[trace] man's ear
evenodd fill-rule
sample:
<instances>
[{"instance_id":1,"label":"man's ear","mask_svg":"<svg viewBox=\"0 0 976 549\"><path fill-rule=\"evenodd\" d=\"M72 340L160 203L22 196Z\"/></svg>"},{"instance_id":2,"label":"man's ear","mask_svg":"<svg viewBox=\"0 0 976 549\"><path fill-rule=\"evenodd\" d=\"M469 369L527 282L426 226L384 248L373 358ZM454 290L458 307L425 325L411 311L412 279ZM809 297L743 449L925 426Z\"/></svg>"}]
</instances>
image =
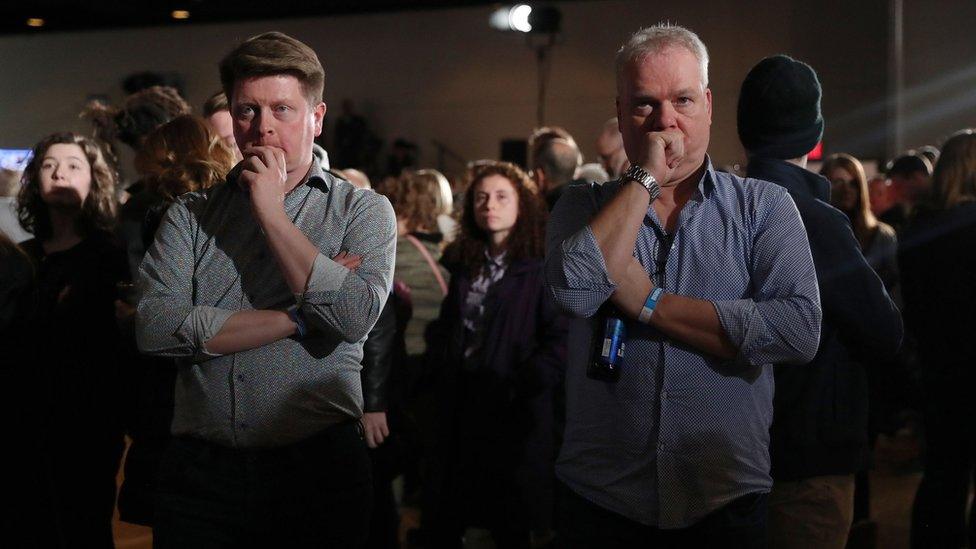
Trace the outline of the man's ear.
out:
<instances>
[{"instance_id":1,"label":"man's ear","mask_svg":"<svg viewBox=\"0 0 976 549\"><path fill-rule=\"evenodd\" d=\"M314 131L314 135L318 137L321 133L323 128L324 117L328 108L324 102L320 102L313 110L314 124L315 124Z\"/></svg>"},{"instance_id":2,"label":"man's ear","mask_svg":"<svg viewBox=\"0 0 976 549\"><path fill-rule=\"evenodd\" d=\"M534 168L532 172L533 179L534 179L538 187L540 192L546 192L546 180L544 172L541 168Z\"/></svg>"}]
</instances>

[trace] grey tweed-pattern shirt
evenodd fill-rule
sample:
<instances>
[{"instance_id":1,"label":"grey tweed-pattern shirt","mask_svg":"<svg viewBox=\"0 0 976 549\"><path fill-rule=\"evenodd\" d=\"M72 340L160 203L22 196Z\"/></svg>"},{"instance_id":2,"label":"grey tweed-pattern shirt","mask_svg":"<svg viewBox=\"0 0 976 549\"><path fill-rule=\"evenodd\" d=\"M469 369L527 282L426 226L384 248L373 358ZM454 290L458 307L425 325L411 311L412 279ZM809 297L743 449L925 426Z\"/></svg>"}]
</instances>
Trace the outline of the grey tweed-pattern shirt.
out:
<instances>
[{"instance_id":1,"label":"grey tweed-pattern shirt","mask_svg":"<svg viewBox=\"0 0 976 549\"><path fill-rule=\"evenodd\" d=\"M769 428L772 420L774 383L771 364L810 362L819 343L821 313L816 275L806 234L794 202L782 186L714 171L709 164L695 194L683 208L672 235L666 233L653 208L649 207L633 251L655 284L670 293L713 301L722 328L739 350L738 360L727 362L706 355L636 321L626 322L627 336L620 379L612 383L587 378L594 315L615 289L588 221L620 188L622 182L569 186L554 209L548 228L546 279L557 302L577 317L570 327L566 381L567 419L564 442L556 466L557 475L575 492L601 506L643 524L666 528L686 528L740 496L770 490Z\"/></svg>"},{"instance_id":2,"label":"grey tweed-pattern shirt","mask_svg":"<svg viewBox=\"0 0 976 549\"><path fill-rule=\"evenodd\" d=\"M327 173L314 162L307 181L287 195L283 205L288 216L319 250L305 293L297 296L291 292L251 210L249 194L232 180L207 190L183 195L169 208L139 269L136 329L139 348L146 353L179 359L172 434L195 437L225 446L247 448L275 447L302 440L333 424L362 416L363 401L360 375L363 341L380 314L392 286L396 233L395 216L387 199L375 192L357 189ZM309 336L302 341L287 338L259 348L223 356L207 352L205 344L234 312L255 309L285 309L298 303L309 324ZM329 259L344 250L363 257L361 266L354 272Z\"/></svg>"}]
</instances>

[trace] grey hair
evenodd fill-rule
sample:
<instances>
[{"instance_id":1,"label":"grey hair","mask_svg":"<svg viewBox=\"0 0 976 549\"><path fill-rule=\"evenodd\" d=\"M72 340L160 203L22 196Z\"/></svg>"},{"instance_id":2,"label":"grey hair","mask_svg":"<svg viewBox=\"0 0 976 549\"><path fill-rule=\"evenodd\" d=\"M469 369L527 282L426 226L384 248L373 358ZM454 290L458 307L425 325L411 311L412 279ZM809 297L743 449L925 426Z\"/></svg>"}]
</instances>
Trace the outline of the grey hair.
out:
<instances>
[{"instance_id":1,"label":"grey hair","mask_svg":"<svg viewBox=\"0 0 976 549\"><path fill-rule=\"evenodd\" d=\"M658 53L670 47L683 47L693 54L699 63L703 89L708 87L708 68L709 58L707 48L698 36L687 28L669 23L663 22L647 28L643 28L634 33L618 50L615 61L616 76L618 84L625 68L630 62L642 59L651 54Z\"/></svg>"}]
</instances>

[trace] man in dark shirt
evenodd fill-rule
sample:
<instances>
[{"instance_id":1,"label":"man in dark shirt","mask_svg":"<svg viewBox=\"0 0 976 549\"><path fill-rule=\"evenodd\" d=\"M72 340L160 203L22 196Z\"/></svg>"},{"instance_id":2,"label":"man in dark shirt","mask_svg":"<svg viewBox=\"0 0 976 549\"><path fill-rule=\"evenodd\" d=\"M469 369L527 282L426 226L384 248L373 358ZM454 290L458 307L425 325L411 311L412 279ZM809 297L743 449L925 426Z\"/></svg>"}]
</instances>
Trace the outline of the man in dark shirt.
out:
<instances>
[{"instance_id":1,"label":"man in dark shirt","mask_svg":"<svg viewBox=\"0 0 976 549\"><path fill-rule=\"evenodd\" d=\"M739 136L749 156L747 177L771 181L785 188L795 202L806 229L817 274L823 313L821 336L815 359L803 368L778 367L774 370L776 387L770 450L774 483L769 500L769 531L771 547L818 547L843 549L853 515L854 473L868 466L868 387L863 360L877 361L895 355L902 336L901 316L878 277L864 259L845 214L829 205L830 184L826 179L805 169L807 154L821 138L824 123L820 111L821 86L812 67L781 55L764 59L748 73L739 98L738 121Z\"/></svg>"},{"instance_id":2,"label":"man in dark shirt","mask_svg":"<svg viewBox=\"0 0 976 549\"><path fill-rule=\"evenodd\" d=\"M574 139L565 129L557 127L544 127L536 130L530 138L529 146L531 174L545 198L549 209L552 210L565 188L574 178L577 170L582 164L582 155Z\"/></svg>"}]
</instances>

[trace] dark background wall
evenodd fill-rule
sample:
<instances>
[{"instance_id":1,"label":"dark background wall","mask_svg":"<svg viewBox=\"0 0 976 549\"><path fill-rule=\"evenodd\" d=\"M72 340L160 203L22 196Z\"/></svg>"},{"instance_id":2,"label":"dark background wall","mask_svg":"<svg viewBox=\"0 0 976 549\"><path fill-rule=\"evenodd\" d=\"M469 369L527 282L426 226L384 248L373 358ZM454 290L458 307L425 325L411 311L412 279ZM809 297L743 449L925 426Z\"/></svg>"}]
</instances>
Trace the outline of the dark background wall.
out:
<instances>
[{"instance_id":1,"label":"dark background wall","mask_svg":"<svg viewBox=\"0 0 976 549\"><path fill-rule=\"evenodd\" d=\"M526 137L535 123L536 71L534 55L523 36L497 33L486 26L490 7L466 8L253 22L11 36L0 37L0 148L27 147L49 131L86 128L76 117L90 93L121 99L120 79L141 70L178 71L186 79L188 99L198 110L205 98L219 87L215 63L238 41L265 30L279 29L308 42L319 54L326 69L326 99L334 119L343 98L353 98L379 134L388 140L403 137L420 144L422 164L435 163L434 139L446 143L465 158L498 157L501 139ZM818 71L824 86L827 151L845 150L868 158L883 158L893 145L889 103L890 0L833 1L775 0L694 0L666 5L632 0L557 2L563 13L563 32L553 52L546 122L563 125L576 135L587 158L593 159L593 141L603 121L614 115L613 54L630 31L665 19L696 30L710 49L714 114L711 153L717 164L744 160L735 129L735 108L740 82L751 66L764 56L782 52L810 62ZM905 146L934 142L956 128L973 124L976 42L972 37L976 3L963 0L905 0Z\"/></svg>"}]
</instances>

